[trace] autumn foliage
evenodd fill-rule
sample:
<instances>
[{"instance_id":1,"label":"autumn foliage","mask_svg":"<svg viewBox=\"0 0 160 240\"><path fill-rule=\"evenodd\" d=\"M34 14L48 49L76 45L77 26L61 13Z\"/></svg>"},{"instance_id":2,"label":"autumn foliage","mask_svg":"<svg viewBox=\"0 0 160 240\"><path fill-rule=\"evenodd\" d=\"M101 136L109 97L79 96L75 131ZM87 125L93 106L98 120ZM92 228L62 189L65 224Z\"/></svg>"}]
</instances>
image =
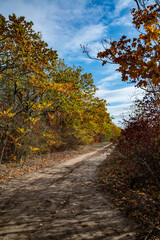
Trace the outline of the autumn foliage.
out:
<instances>
[{"instance_id":1,"label":"autumn foliage","mask_svg":"<svg viewBox=\"0 0 160 240\"><path fill-rule=\"evenodd\" d=\"M41 153L53 150L62 147L70 147L76 144L83 143L91 143L100 139L96 136L101 136L101 140L105 139L111 131L112 127L111 119L107 111L106 102L95 97L96 88L93 81L92 74L83 73L81 67L68 67L63 60L58 58L57 52L48 47L48 44L43 41L40 33L36 33L32 28L34 23L26 21L24 17L17 18L14 13L7 21L4 16L0 15L0 47L1 51L0 56L0 162L11 161L22 161L29 155L35 152Z\"/></svg>"},{"instance_id":2,"label":"autumn foliage","mask_svg":"<svg viewBox=\"0 0 160 240\"><path fill-rule=\"evenodd\" d=\"M119 144L121 151L133 159L133 161L138 161L142 168L146 168L159 185L159 179L160 143L160 110L159 106L160 102L160 64L159 66L160 58L160 24L159 26L160 18L160 8L159 4L154 4L138 10L132 9L133 23L139 34L138 38L128 39L123 35L119 41L105 41L106 45L104 51L98 53L97 57L103 61L103 65L110 63L119 64L117 71L121 72L122 76L122 81L126 81L130 83L135 83L137 87L142 89L146 92L143 100L135 102L136 110L131 115L129 120L125 120L125 128L122 132Z\"/></svg>"},{"instance_id":3,"label":"autumn foliage","mask_svg":"<svg viewBox=\"0 0 160 240\"><path fill-rule=\"evenodd\" d=\"M133 21L134 26L140 33L138 38L128 39L124 34L119 41L105 41L106 43L105 51L98 53L98 58L102 59L103 64L112 63L119 64L119 68L116 70L122 73L122 81L128 81L134 83L136 83L138 87L158 87L160 82L159 69L159 59L160 61L159 48L160 35L159 16L160 8L157 4L148 6L146 9L137 11L134 9L132 9ZM159 99L159 92L156 97Z\"/></svg>"},{"instance_id":4,"label":"autumn foliage","mask_svg":"<svg viewBox=\"0 0 160 240\"><path fill-rule=\"evenodd\" d=\"M160 192L160 44L160 5L157 0L156 4L150 5L138 10L132 9L133 24L139 36L129 40L126 36L122 36L119 41L105 40L105 44L104 51L98 53L97 57L102 61L104 66L106 63L118 64L117 70L122 74L122 81L135 84L137 88L143 89L145 94L143 100L137 100L134 104L134 109L131 113L128 119L124 119L124 124L125 128L122 130L116 150L120 153L115 158L115 163L112 158L111 164L106 170L106 178L112 177L107 184L107 188L110 187L112 193L116 194L118 204L126 207L129 215L133 216L143 225L146 236L141 239L159 239L160 235L160 210L159 206ZM84 48L84 51L89 54L88 50ZM113 181L113 189L111 186Z\"/></svg>"}]
</instances>

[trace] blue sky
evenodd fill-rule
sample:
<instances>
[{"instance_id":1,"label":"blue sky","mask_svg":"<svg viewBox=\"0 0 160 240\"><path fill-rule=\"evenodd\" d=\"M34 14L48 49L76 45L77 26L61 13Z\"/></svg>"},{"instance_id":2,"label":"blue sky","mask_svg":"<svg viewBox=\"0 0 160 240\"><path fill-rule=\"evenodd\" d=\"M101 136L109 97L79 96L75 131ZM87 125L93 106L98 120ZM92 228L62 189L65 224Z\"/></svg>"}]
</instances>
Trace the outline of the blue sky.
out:
<instances>
[{"instance_id":1,"label":"blue sky","mask_svg":"<svg viewBox=\"0 0 160 240\"><path fill-rule=\"evenodd\" d=\"M66 64L70 65L81 66L85 72L93 74L94 83L100 89L97 92L97 96L106 100L108 104L108 112L115 118L113 121L116 125L122 126L119 122L122 118L122 113L126 115L129 107L132 101L141 94L141 91L136 90L133 85L122 82L120 73L115 71L117 65L106 65L102 67L101 62L89 59L82 51L80 44L88 44L92 56L95 57L98 51L102 50L102 41L105 39L109 39L118 40L122 35L126 35L131 38L136 36L138 34L131 24L132 20L132 17L130 12L131 8L136 7L134 0L52 0L0 0L1 12L8 20L8 15L14 13L18 16L25 16L27 21L33 21L34 25L33 30L42 32L42 37L53 49L58 51L59 57L64 58Z\"/></svg>"}]
</instances>

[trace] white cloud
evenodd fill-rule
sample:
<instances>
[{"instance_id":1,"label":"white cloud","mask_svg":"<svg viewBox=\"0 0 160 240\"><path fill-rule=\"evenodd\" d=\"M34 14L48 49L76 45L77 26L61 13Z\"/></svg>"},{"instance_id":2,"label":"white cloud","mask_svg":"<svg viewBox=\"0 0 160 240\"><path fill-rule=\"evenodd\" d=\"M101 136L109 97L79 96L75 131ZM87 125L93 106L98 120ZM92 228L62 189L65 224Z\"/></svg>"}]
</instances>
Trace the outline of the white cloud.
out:
<instances>
[{"instance_id":1,"label":"white cloud","mask_svg":"<svg viewBox=\"0 0 160 240\"><path fill-rule=\"evenodd\" d=\"M128 104L121 104L114 106L108 106L107 109L110 114L110 115L114 117L113 122L118 126L123 127L123 122L122 124L123 116L125 119L128 115L129 110L130 110L131 103L126 103Z\"/></svg>"},{"instance_id":2,"label":"white cloud","mask_svg":"<svg viewBox=\"0 0 160 240\"><path fill-rule=\"evenodd\" d=\"M113 90L108 90L100 88L98 92L97 90L97 96L106 100L109 105L108 106L108 111L115 119L112 121L117 125L118 125L122 127L122 126L123 125L118 122L121 121L124 115L126 119L127 114L128 116L130 106L131 106L136 99L141 99L144 95L144 91L133 86L130 87L129 87Z\"/></svg>"},{"instance_id":3,"label":"white cloud","mask_svg":"<svg viewBox=\"0 0 160 240\"><path fill-rule=\"evenodd\" d=\"M116 85L121 83L122 85L121 78L121 74L119 72L113 71L113 73L108 75L107 77L103 78L98 82L98 86L97 86L100 90L101 91L103 92L105 90L109 88L109 89Z\"/></svg>"},{"instance_id":4,"label":"white cloud","mask_svg":"<svg viewBox=\"0 0 160 240\"><path fill-rule=\"evenodd\" d=\"M69 51L69 48L75 49L78 48L80 49L80 44L86 42L86 43L97 40L101 35L105 27L101 24L96 24L101 18L103 16L104 12L103 6L98 5L98 6L92 4L89 8L87 7L90 0L68 0L70 1L62 0L47 1L39 0L26 1L24 0L7 0L2 2L1 3L1 12L7 19L9 14L15 13L18 16L25 16L27 21L33 21L34 25L34 29L41 32L44 40L49 43L49 45L61 52L64 50Z\"/></svg>"},{"instance_id":5,"label":"white cloud","mask_svg":"<svg viewBox=\"0 0 160 240\"><path fill-rule=\"evenodd\" d=\"M106 77L100 80L99 83L104 83L109 81L113 81L118 79L118 81L121 77L121 74L118 72L113 72L113 74Z\"/></svg>"},{"instance_id":6,"label":"white cloud","mask_svg":"<svg viewBox=\"0 0 160 240\"><path fill-rule=\"evenodd\" d=\"M104 26L104 32L102 32L101 37L95 42L91 42L93 43L89 44L89 48L91 56L96 57L97 57L98 52L103 51L104 51L104 49L102 43L104 36L106 36L107 32L106 34L107 30L107 27Z\"/></svg>"},{"instance_id":7,"label":"white cloud","mask_svg":"<svg viewBox=\"0 0 160 240\"><path fill-rule=\"evenodd\" d=\"M95 52L97 50L94 50L100 48L100 43L96 42L99 40L101 40L106 30L106 26L105 26L101 23L96 25L91 25L85 26L74 33L74 34L71 39L71 41L66 43L64 47L64 49L72 51L70 50L74 51L72 52L79 50L80 48L80 44L84 45L89 44L89 48L91 48L92 55L93 53L92 48Z\"/></svg>"},{"instance_id":8,"label":"white cloud","mask_svg":"<svg viewBox=\"0 0 160 240\"><path fill-rule=\"evenodd\" d=\"M115 3L116 5L114 13L115 16L120 14L121 11L129 7L129 8L133 8L131 7L135 6L135 4L133 0L117 0L119 1L116 0Z\"/></svg>"},{"instance_id":9,"label":"white cloud","mask_svg":"<svg viewBox=\"0 0 160 240\"><path fill-rule=\"evenodd\" d=\"M114 106L108 106L107 108L109 112L111 115L112 116L113 114L114 117L118 117L123 113L128 112L129 109L131 105L131 103L127 103L125 104L121 104Z\"/></svg>"},{"instance_id":10,"label":"white cloud","mask_svg":"<svg viewBox=\"0 0 160 240\"><path fill-rule=\"evenodd\" d=\"M131 27L132 25L132 18L131 14L128 14L119 18L115 18L111 23L110 26L127 26Z\"/></svg>"},{"instance_id":11,"label":"white cloud","mask_svg":"<svg viewBox=\"0 0 160 240\"><path fill-rule=\"evenodd\" d=\"M114 90L106 90L99 87L99 90L97 92L97 96L100 98L106 99L108 103L128 103L134 100L138 97L143 96L143 91L134 87L135 86L130 86L132 87L128 87Z\"/></svg>"},{"instance_id":12,"label":"white cloud","mask_svg":"<svg viewBox=\"0 0 160 240\"><path fill-rule=\"evenodd\" d=\"M133 94L134 88L135 87L127 87L129 88L125 88L113 90L107 90L99 88L99 91L97 93L98 97L102 98L107 100L108 103L123 102L126 102L131 101L131 97L130 96L132 92Z\"/></svg>"},{"instance_id":13,"label":"white cloud","mask_svg":"<svg viewBox=\"0 0 160 240\"><path fill-rule=\"evenodd\" d=\"M106 66L105 64L100 72L99 70L99 74L107 76L106 75L108 76L106 77L114 75L117 71L115 70L118 68L118 64L106 64Z\"/></svg>"},{"instance_id":14,"label":"white cloud","mask_svg":"<svg viewBox=\"0 0 160 240\"><path fill-rule=\"evenodd\" d=\"M119 117L115 117L112 121L115 125L121 127L123 129L124 127L123 123L123 119L120 115Z\"/></svg>"}]
</instances>

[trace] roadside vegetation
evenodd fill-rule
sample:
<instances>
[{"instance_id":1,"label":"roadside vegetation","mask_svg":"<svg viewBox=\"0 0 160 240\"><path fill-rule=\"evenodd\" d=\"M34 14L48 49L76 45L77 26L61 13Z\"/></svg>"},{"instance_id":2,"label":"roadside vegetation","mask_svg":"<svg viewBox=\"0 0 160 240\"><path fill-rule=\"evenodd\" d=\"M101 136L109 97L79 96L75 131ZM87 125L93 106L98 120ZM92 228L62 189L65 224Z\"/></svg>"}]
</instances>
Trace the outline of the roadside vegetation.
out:
<instances>
[{"instance_id":1,"label":"roadside vegetation","mask_svg":"<svg viewBox=\"0 0 160 240\"><path fill-rule=\"evenodd\" d=\"M83 73L82 67L68 67L62 59L58 58L57 52L48 47L48 44L42 40L41 34L34 31L32 22L27 22L24 17L18 17L14 14L7 20L4 16L0 15L0 106L0 163L19 163L23 164L26 158L33 156L35 154L41 154L53 152L57 150L69 149L80 144L89 144L100 141L109 140L120 134L120 129L113 124L110 116L107 110L107 105L105 100L101 100L95 96L96 90L91 73Z\"/></svg>"},{"instance_id":2,"label":"roadside vegetation","mask_svg":"<svg viewBox=\"0 0 160 240\"><path fill-rule=\"evenodd\" d=\"M99 181L104 184L104 188L112 194L113 198L113 202L121 208L128 215L134 218L141 225L142 231L138 238L147 240L152 239L156 240L160 239L160 62L160 4L158 3L146 6L144 1L136 1L139 8L138 10L132 9L133 24L139 33L138 38L128 39L125 35L118 41L106 41L106 47L103 52L98 52L98 57L103 61L103 65L110 63L114 63L119 65L117 71L121 72L123 81L134 83L139 88L143 89L145 93L143 100L137 100L134 104L134 109L130 114L129 119L124 119L124 126L116 146L115 150L103 166L99 174ZM88 55L87 49L85 49Z\"/></svg>"}]
</instances>

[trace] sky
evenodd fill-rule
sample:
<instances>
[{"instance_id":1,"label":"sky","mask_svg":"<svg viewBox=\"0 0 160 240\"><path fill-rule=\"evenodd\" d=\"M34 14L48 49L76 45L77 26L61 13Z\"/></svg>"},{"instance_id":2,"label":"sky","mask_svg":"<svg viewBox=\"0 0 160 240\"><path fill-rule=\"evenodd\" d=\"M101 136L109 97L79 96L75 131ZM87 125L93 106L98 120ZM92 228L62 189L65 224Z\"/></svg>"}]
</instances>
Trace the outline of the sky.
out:
<instances>
[{"instance_id":1,"label":"sky","mask_svg":"<svg viewBox=\"0 0 160 240\"><path fill-rule=\"evenodd\" d=\"M80 66L85 70L83 72L92 73L95 85L99 89L96 94L98 97L106 100L108 104L107 109L111 116L114 117L113 122L118 126L122 127L121 121L123 116L127 116L130 106L134 100L142 94L140 90L138 90L132 85L121 81L121 74L115 70L119 66L111 64L102 66L100 61L89 59L83 52L80 45L87 45L90 50L91 57L96 57L97 53L103 49L102 43L104 39L119 40L122 35L125 35L130 38L137 36L137 32L132 25L132 20L131 9L136 7L134 0L0 0L0 13L8 19L8 16L15 12L17 17L21 16L25 16L26 20L34 23L33 29L37 32L41 32L43 40L48 43L53 50L57 50L59 57L64 59L65 63L69 66Z\"/></svg>"}]
</instances>

